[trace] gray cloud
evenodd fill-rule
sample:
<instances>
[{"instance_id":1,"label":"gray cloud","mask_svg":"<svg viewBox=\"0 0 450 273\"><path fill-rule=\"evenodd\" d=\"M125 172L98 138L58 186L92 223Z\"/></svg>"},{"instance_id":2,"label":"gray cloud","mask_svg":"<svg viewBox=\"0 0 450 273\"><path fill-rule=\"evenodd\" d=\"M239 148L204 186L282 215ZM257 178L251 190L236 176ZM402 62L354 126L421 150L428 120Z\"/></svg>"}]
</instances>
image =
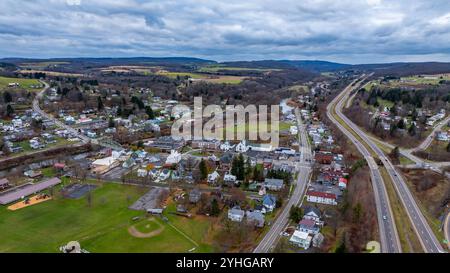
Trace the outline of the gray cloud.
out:
<instances>
[{"instance_id":1,"label":"gray cloud","mask_svg":"<svg viewBox=\"0 0 450 273\"><path fill-rule=\"evenodd\" d=\"M321 59L353 63L361 63L391 61L450 61L450 7L447 0L388 1L384 0L276 0L229 0L225 1L189 0L168 0L154 1L132 0L35 0L2 0L0 4L0 57L38 57L119 56L192 56L219 60L288 59Z\"/></svg>"}]
</instances>

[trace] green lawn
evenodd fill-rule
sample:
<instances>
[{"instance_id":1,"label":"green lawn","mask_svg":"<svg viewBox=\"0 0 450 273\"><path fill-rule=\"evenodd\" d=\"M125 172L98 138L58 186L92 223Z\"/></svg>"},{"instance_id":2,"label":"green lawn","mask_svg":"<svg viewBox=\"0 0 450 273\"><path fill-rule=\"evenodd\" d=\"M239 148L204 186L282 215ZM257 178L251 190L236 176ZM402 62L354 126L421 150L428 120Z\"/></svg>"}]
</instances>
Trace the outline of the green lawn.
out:
<instances>
[{"instance_id":1,"label":"green lawn","mask_svg":"<svg viewBox=\"0 0 450 273\"><path fill-rule=\"evenodd\" d=\"M0 232L2 236L0 243L0 252L58 252L60 246L72 240L80 241L82 247L91 252L185 252L194 247L193 243L169 225L158 219L165 228L159 235L149 238L139 238L129 235L128 228L139 223L131 221L134 216L143 216L142 212L131 210L127 208L146 191L135 187L116 184L104 184L93 191L91 207L89 207L86 196L76 200L57 197L53 200L15 211L9 211L4 206L0 208ZM193 232L198 226L199 234L204 231L202 223L194 222L184 225L176 219L173 219L173 225L179 225L179 229L184 231L200 242L200 237ZM210 251L209 246L201 244L197 251ZM139 221L147 221L145 218Z\"/></svg>"},{"instance_id":2,"label":"green lawn","mask_svg":"<svg viewBox=\"0 0 450 273\"><path fill-rule=\"evenodd\" d=\"M17 88L10 88L19 90L20 88L24 88L30 91L35 90L40 90L40 88L33 88L30 86L35 85L41 85L41 84L38 80L34 79L15 78L3 77L0 76L0 89L2 89L7 88L9 83L19 83L21 87Z\"/></svg>"}]
</instances>

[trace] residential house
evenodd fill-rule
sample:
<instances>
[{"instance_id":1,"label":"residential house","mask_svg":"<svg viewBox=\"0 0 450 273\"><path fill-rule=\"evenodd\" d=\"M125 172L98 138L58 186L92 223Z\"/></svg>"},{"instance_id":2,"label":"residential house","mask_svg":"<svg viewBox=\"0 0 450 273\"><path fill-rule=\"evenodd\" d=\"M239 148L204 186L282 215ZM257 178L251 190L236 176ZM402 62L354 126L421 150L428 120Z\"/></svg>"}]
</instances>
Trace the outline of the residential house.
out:
<instances>
[{"instance_id":1,"label":"residential house","mask_svg":"<svg viewBox=\"0 0 450 273\"><path fill-rule=\"evenodd\" d=\"M270 194L265 194L267 195L264 195L262 202L264 209L263 213L267 212L271 212L275 209L276 205L276 198L275 196Z\"/></svg>"},{"instance_id":2,"label":"residential house","mask_svg":"<svg viewBox=\"0 0 450 273\"><path fill-rule=\"evenodd\" d=\"M231 186L236 183L237 179L237 177L236 176L229 173L226 173L224 176L223 180L226 184Z\"/></svg>"},{"instance_id":3,"label":"residential house","mask_svg":"<svg viewBox=\"0 0 450 273\"><path fill-rule=\"evenodd\" d=\"M303 214L303 219L307 219L312 220L318 225L321 226L323 225L323 221L321 219L321 213L319 209L315 207L311 206L306 206L303 208L304 216Z\"/></svg>"},{"instance_id":4,"label":"residential house","mask_svg":"<svg viewBox=\"0 0 450 273\"><path fill-rule=\"evenodd\" d=\"M307 249L310 247L312 240L312 235L311 237L308 233L297 230L295 230L289 241L293 244L297 246L302 248Z\"/></svg>"},{"instance_id":5,"label":"residential house","mask_svg":"<svg viewBox=\"0 0 450 273\"><path fill-rule=\"evenodd\" d=\"M215 184L220 176L217 171L212 172L214 173L208 174L207 181L208 179L208 183L213 184Z\"/></svg>"},{"instance_id":6,"label":"residential house","mask_svg":"<svg viewBox=\"0 0 450 273\"><path fill-rule=\"evenodd\" d=\"M195 188L191 190L189 194L189 202L192 203L196 203L200 200L201 196L201 193L199 189L197 188Z\"/></svg>"},{"instance_id":7,"label":"residential house","mask_svg":"<svg viewBox=\"0 0 450 273\"><path fill-rule=\"evenodd\" d=\"M1 179L0 180L0 190L4 190L10 187L9 180L7 178L3 178Z\"/></svg>"},{"instance_id":8,"label":"residential house","mask_svg":"<svg viewBox=\"0 0 450 273\"><path fill-rule=\"evenodd\" d=\"M230 209L229 208L228 215L228 219L235 222L241 222L243 220L245 212L244 211L239 208L241 207L236 206Z\"/></svg>"},{"instance_id":9,"label":"residential house","mask_svg":"<svg viewBox=\"0 0 450 273\"><path fill-rule=\"evenodd\" d=\"M274 191L279 191L283 188L284 184L284 182L282 179L278 179L266 178L264 182L264 186L269 190Z\"/></svg>"},{"instance_id":10,"label":"residential house","mask_svg":"<svg viewBox=\"0 0 450 273\"><path fill-rule=\"evenodd\" d=\"M169 156L168 156L166 160L166 164L170 165L174 164L178 164L181 160L181 155L178 151L174 150L171 150L171 152Z\"/></svg>"},{"instance_id":11,"label":"residential house","mask_svg":"<svg viewBox=\"0 0 450 273\"><path fill-rule=\"evenodd\" d=\"M323 240L324 242L324 236L320 233L316 233L318 234L315 234L312 240L312 244L314 248L315 247L320 248L321 247Z\"/></svg>"},{"instance_id":12,"label":"residential house","mask_svg":"<svg viewBox=\"0 0 450 273\"><path fill-rule=\"evenodd\" d=\"M316 223L314 220L308 219L302 219L299 223L297 227L298 230L311 234L315 234L319 233L320 229L320 228Z\"/></svg>"},{"instance_id":13,"label":"residential house","mask_svg":"<svg viewBox=\"0 0 450 273\"><path fill-rule=\"evenodd\" d=\"M138 169L137 172L137 176L140 177L146 177L148 173L147 170L143 169Z\"/></svg>"},{"instance_id":14,"label":"residential house","mask_svg":"<svg viewBox=\"0 0 450 273\"><path fill-rule=\"evenodd\" d=\"M246 140L242 140L239 144L236 145L235 150L238 153L244 153L248 151L249 149L249 147L247 145Z\"/></svg>"},{"instance_id":15,"label":"residential house","mask_svg":"<svg viewBox=\"0 0 450 273\"><path fill-rule=\"evenodd\" d=\"M330 205L337 205L337 198L335 194L331 193L322 192L316 191L310 191L306 193L307 197L307 200L308 202L325 204Z\"/></svg>"},{"instance_id":16,"label":"residential house","mask_svg":"<svg viewBox=\"0 0 450 273\"><path fill-rule=\"evenodd\" d=\"M261 212L261 211L256 210L254 211L246 211L246 220L248 224L253 225L260 228L264 226L265 220L264 216Z\"/></svg>"},{"instance_id":17,"label":"residential house","mask_svg":"<svg viewBox=\"0 0 450 273\"><path fill-rule=\"evenodd\" d=\"M159 175L159 181L163 181L169 178L170 176L170 171L169 169L165 169L161 171Z\"/></svg>"}]
</instances>

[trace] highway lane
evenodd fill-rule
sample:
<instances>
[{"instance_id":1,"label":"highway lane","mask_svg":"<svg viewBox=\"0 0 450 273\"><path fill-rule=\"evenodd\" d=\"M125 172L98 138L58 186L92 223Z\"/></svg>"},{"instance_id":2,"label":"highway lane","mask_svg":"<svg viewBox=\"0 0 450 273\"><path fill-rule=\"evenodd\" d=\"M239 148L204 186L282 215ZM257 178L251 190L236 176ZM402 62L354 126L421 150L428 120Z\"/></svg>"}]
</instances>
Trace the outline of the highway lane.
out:
<instances>
[{"instance_id":1,"label":"highway lane","mask_svg":"<svg viewBox=\"0 0 450 273\"><path fill-rule=\"evenodd\" d=\"M376 206L380 237L381 248L382 252L389 253L397 253L402 251L393 215L388 196L383 179L376 163L368 150L357 138L335 119L332 113L334 108L342 107L343 100L342 99L346 93L350 92L358 87L357 80L355 80L350 85L345 88L343 92L336 97L327 107L327 116L352 142L363 156L369 165Z\"/></svg>"},{"instance_id":2,"label":"highway lane","mask_svg":"<svg viewBox=\"0 0 450 273\"><path fill-rule=\"evenodd\" d=\"M394 166L379 147L371 140L369 136L345 116L342 112L342 103L348 98L350 91L345 89L340 99L341 104L336 106L336 112L339 117L370 147L381 160L389 175L404 207L425 252L438 253L443 252L443 249L422 213L401 174L396 170Z\"/></svg>"},{"instance_id":3,"label":"highway lane","mask_svg":"<svg viewBox=\"0 0 450 273\"><path fill-rule=\"evenodd\" d=\"M306 129L300 117L298 109L295 109L299 132L300 155L300 159L297 164L298 176L296 181L296 185L292 194L282 211L270 228L270 229L263 238L253 252L256 253L268 253L273 249L278 241L281 234L289 221L289 211L292 206L297 206L301 201L310 178L311 168L309 163L308 163L311 158L311 151L306 133Z\"/></svg>"}]
</instances>

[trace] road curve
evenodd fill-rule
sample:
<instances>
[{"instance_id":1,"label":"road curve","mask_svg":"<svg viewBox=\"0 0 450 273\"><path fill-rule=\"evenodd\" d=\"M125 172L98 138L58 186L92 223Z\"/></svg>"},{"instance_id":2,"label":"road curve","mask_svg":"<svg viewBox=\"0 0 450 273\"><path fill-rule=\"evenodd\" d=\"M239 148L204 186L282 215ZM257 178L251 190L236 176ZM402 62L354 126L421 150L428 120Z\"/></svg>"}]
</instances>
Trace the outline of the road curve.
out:
<instances>
[{"instance_id":1,"label":"road curve","mask_svg":"<svg viewBox=\"0 0 450 273\"><path fill-rule=\"evenodd\" d=\"M343 99L346 94L358 87L358 82L362 82L364 79L359 79L354 81L348 86L337 97L333 99L327 107L327 116L352 142L363 156L367 162L370 169L372 184L375 200L377 213L377 217L379 228L381 247L382 252L387 253L398 253L402 251L393 215L388 196L383 179L377 165L372 157L370 152L367 149L357 138L335 119L332 113L335 109L339 108L342 109Z\"/></svg>"}]
</instances>

